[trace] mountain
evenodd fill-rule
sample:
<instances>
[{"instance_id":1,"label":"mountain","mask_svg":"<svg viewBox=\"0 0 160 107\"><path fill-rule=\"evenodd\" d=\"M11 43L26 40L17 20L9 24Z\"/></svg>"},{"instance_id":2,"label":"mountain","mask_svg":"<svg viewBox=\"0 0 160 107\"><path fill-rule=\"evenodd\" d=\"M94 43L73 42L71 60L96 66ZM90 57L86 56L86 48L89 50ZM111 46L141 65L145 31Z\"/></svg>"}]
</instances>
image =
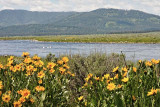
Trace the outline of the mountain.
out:
<instances>
[{"instance_id":1,"label":"mountain","mask_svg":"<svg viewBox=\"0 0 160 107\"><path fill-rule=\"evenodd\" d=\"M60 20L73 14L75 12L36 12L35 10L35 12L23 10L4 10L0 11L0 26L5 26L3 27L15 25L20 25L35 24L41 24L50 23L50 20L52 20L52 22L55 22Z\"/></svg>"},{"instance_id":2,"label":"mountain","mask_svg":"<svg viewBox=\"0 0 160 107\"><path fill-rule=\"evenodd\" d=\"M136 32L137 32L160 31L160 16L155 15L135 10L130 10L110 9L99 9L88 12L34 12L22 10L6 10L0 11L0 36L14 36L35 35L62 35L81 34L98 34L115 33Z\"/></svg>"}]
</instances>

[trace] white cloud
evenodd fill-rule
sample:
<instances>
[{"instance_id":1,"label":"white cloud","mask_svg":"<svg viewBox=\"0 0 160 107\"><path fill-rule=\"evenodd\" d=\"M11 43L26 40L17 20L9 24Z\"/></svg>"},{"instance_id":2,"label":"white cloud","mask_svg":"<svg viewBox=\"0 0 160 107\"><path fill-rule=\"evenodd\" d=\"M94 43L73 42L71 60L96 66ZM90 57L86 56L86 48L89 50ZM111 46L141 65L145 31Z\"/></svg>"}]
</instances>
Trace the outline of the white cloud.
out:
<instances>
[{"instance_id":1,"label":"white cloud","mask_svg":"<svg viewBox=\"0 0 160 107\"><path fill-rule=\"evenodd\" d=\"M145 11L146 12L155 14L160 15L160 0L133 0L134 3L135 1L138 5L137 7L135 4L135 8L137 8L139 10Z\"/></svg>"},{"instance_id":2,"label":"white cloud","mask_svg":"<svg viewBox=\"0 0 160 107\"><path fill-rule=\"evenodd\" d=\"M14 10L14 8L5 6L4 6L0 9L3 10L7 9Z\"/></svg>"},{"instance_id":3,"label":"white cloud","mask_svg":"<svg viewBox=\"0 0 160 107\"><path fill-rule=\"evenodd\" d=\"M160 0L122 0L124 1L120 0L0 0L0 10L5 9L24 9L34 11L90 11L99 8L110 8L127 9L134 9L143 11L151 13L160 15Z\"/></svg>"}]
</instances>

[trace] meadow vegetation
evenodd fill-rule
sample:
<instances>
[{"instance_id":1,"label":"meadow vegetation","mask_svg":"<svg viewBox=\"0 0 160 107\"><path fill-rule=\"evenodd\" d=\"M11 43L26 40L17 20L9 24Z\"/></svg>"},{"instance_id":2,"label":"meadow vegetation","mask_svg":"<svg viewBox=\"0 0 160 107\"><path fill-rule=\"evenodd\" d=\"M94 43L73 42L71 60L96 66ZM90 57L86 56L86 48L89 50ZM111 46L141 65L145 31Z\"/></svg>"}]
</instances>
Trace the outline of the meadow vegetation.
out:
<instances>
[{"instance_id":1,"label":"meadow vegetation","mask_svg":"<svg viewBox=\"0 0 160 107\"><path fill-rule=\"evenodd\" d=\"M30 57L28 52L23 52L22 57L8 56L1 56L0 59L0 100L1 106L12 106L16 107L27 106L33 107L54 106L73 107L71 106L84 107L116 107L158 107L160 100L160 81L159 77L160 69L160 60L153 59L150 61L144 61L140 60L136 63L132 63L125 60L125 55L113 54L107 55L98 53L87 56L76 55L62 56L58 58L51 54L50 54L45 58L41 58L36 55Z\"/></svg>"},{"instance_id":2,"label":"meadow vegetation","mask_svg":"<svg viewBox=\"0 0 160 107\"><path fill-rule=\"evenodd\" d=\"M44 36L18 36L4 37L0 37L0 40L33 40L49 42L76 42L93 43L160 43L160 32L151 32L149 33L136 33L120 34L103 34L87 35L60 35Z\"/></svg>"}]
</instances>

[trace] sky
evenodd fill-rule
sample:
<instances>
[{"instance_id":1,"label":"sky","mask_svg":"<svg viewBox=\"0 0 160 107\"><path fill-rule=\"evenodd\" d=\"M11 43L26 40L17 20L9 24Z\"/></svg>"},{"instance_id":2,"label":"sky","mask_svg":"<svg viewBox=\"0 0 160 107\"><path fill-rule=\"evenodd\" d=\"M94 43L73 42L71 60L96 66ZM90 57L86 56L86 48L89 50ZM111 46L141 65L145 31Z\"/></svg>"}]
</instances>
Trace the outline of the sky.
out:
<instances>
[{"instance_id":1,"label":"sky","mask_svg":"<svg viewBox=\"0 0 160 107\"><path fill-rule=\"evenodd\" d=\"M32 11L52 11L56 12L63 11L79 11L77 12L91 11L100 8L112 8L129 10L131 9L143 11L149 13L160 15L160 0L0 0L0 10L9 9L20 9Z\"/></svg>"}]
</instances>

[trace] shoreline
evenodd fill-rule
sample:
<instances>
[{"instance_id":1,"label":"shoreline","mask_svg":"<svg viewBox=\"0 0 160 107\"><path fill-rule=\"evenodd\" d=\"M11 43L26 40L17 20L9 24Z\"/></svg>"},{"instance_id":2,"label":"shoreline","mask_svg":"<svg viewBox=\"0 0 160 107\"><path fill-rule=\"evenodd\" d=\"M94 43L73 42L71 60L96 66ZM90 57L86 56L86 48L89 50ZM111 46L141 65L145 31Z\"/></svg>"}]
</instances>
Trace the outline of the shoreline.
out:
<instances>
[{"instance_id":1,"label":"shoreline","mask_svg":"<svg viewBox=\"0 0 160 107\"><path fill-rule=\"evenodd\" d=\"M154 43L156 42L126 42L128 41L124 42L78 42L66 41L68 42L60 41L49 41L43 40L45 41L33 39L0 39L0 41L14 40L23 40L37 42L49 42L62 43L82 43L95 44L160 44L160 42Z\"/></svg>"},{"instance_id":2,"label":"shoreline","mask_svg":"<svg viewBox=\"0 0 160 107\"><path fill-rule=\"evenodd\" d=\"M70 43L94 43L111 44L143 44L160 44L160 32L150 32L148 33L138 33L120 34L102 34L84 35L53 35L35 36L10 36L0 37L0 40L28 40L42 42L53 42Z\"/></svg>"}]
</instances>

